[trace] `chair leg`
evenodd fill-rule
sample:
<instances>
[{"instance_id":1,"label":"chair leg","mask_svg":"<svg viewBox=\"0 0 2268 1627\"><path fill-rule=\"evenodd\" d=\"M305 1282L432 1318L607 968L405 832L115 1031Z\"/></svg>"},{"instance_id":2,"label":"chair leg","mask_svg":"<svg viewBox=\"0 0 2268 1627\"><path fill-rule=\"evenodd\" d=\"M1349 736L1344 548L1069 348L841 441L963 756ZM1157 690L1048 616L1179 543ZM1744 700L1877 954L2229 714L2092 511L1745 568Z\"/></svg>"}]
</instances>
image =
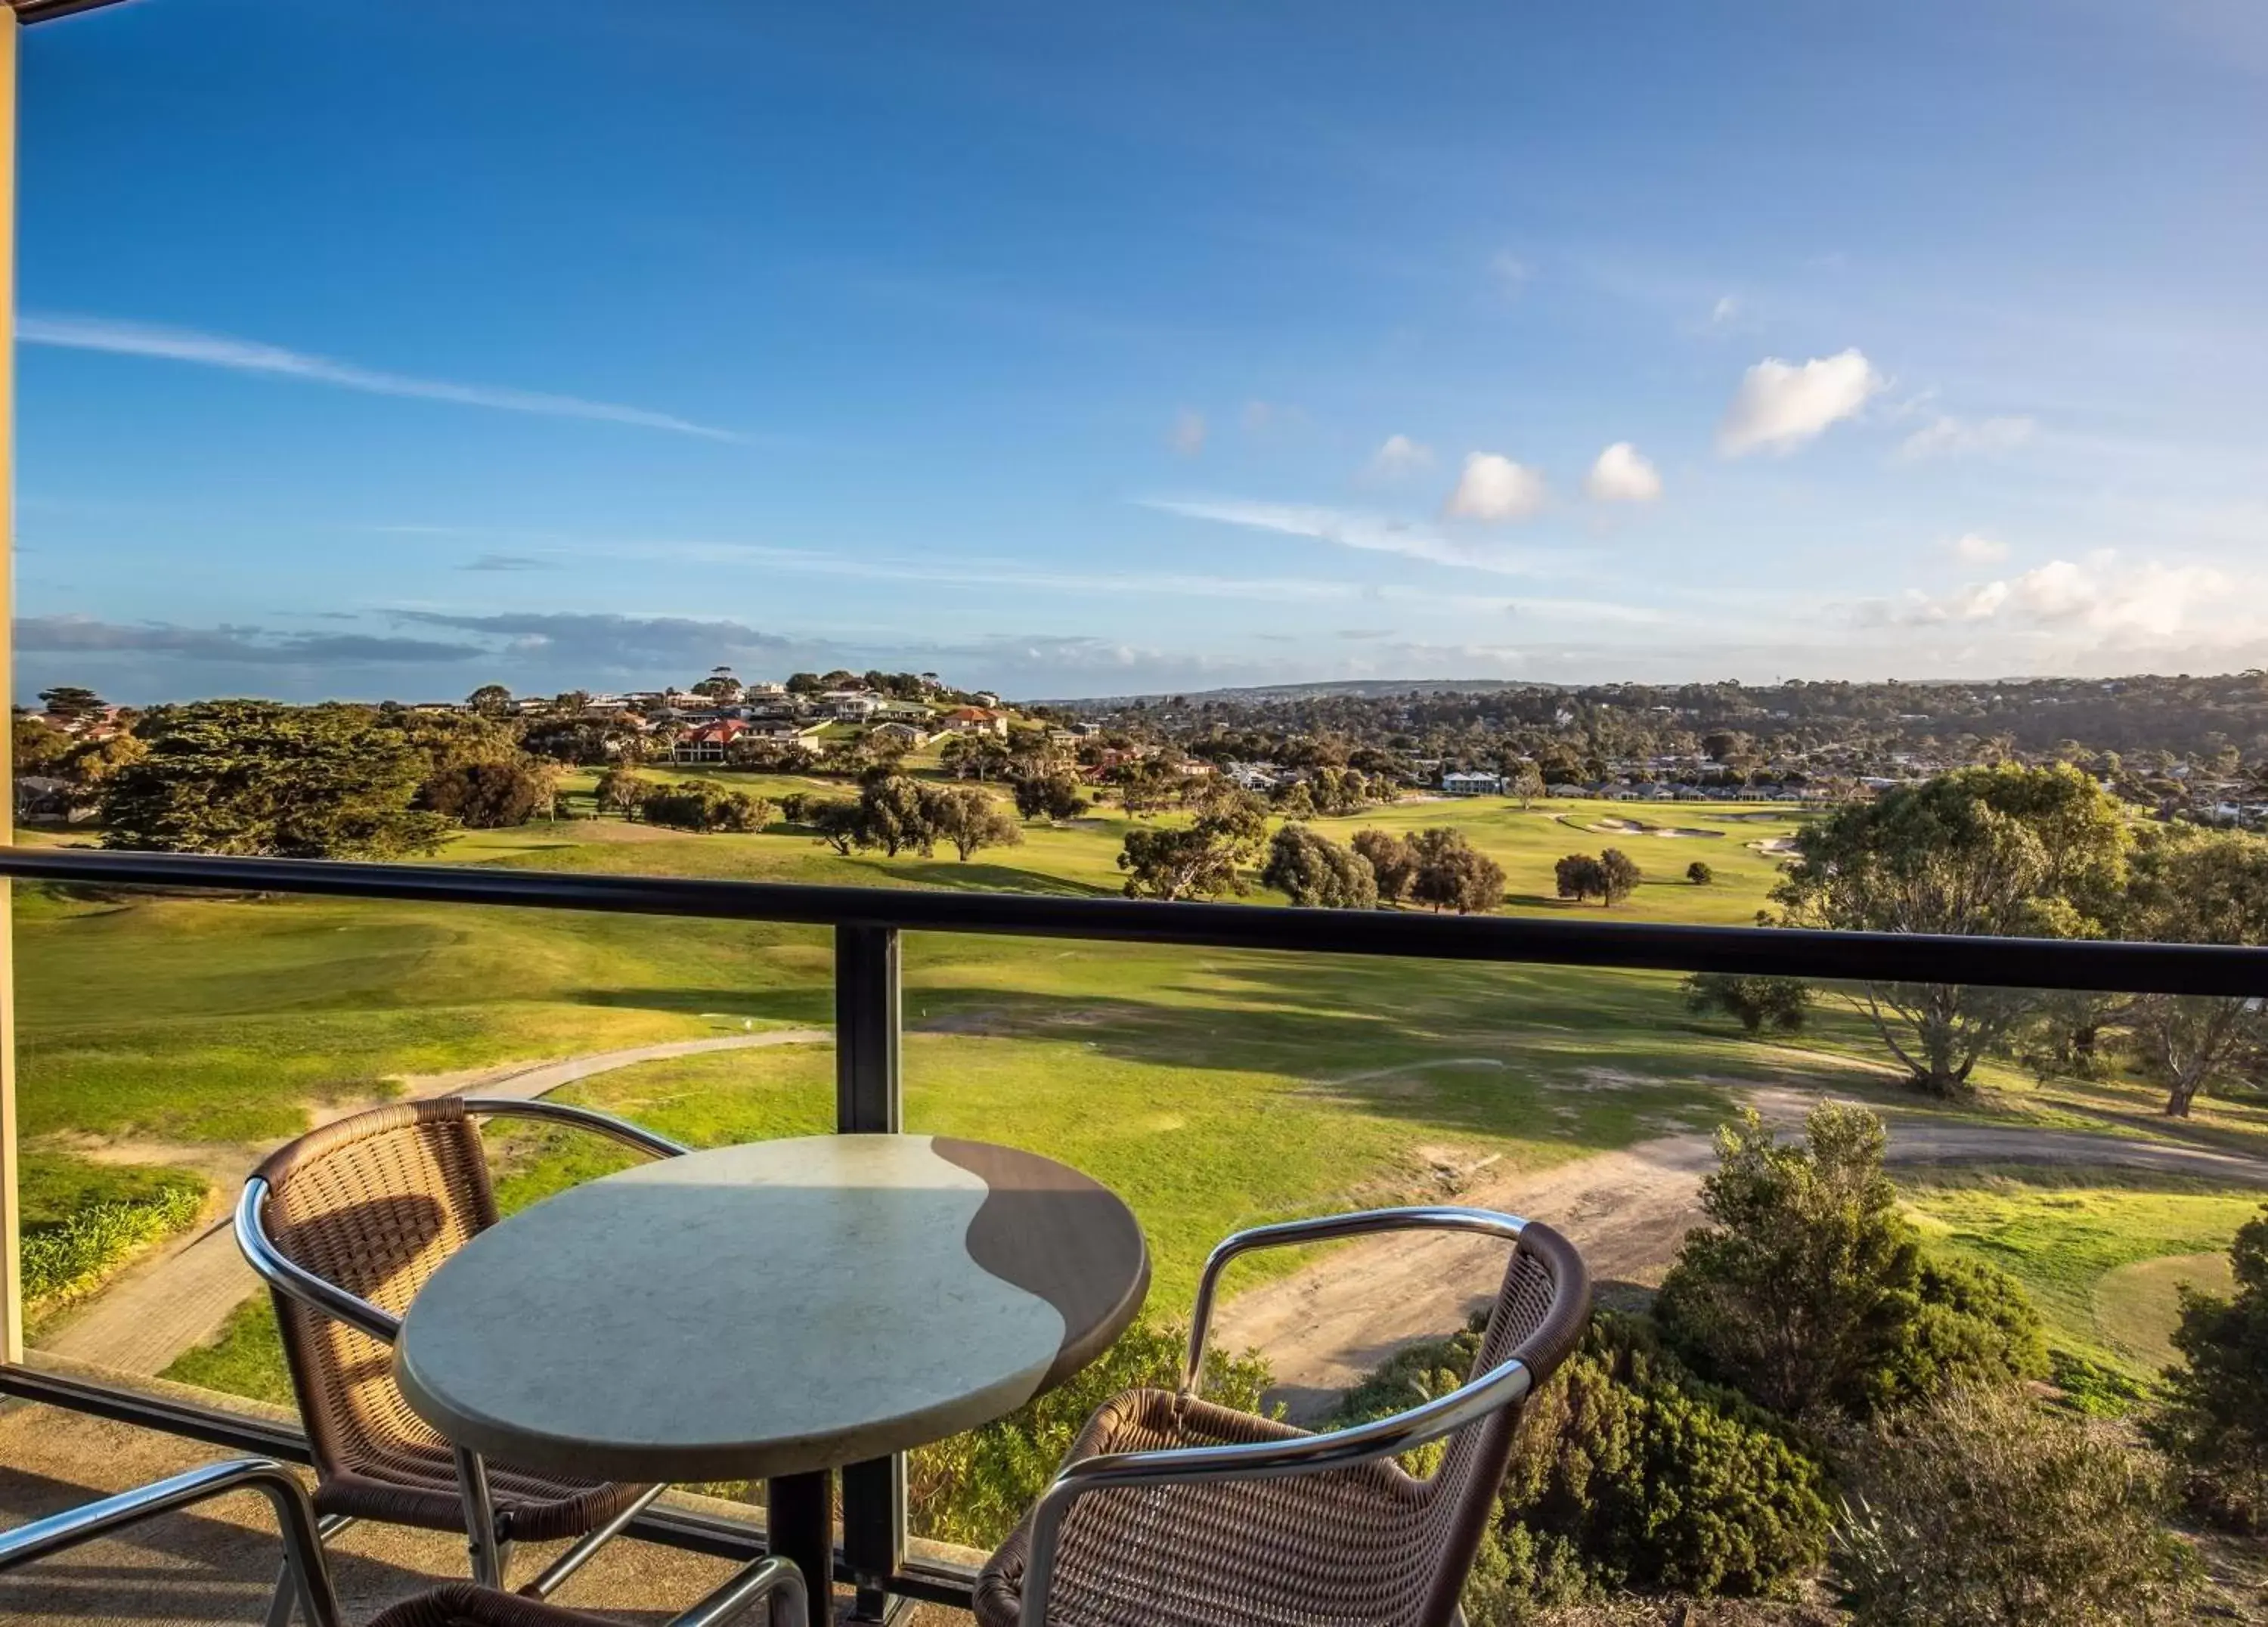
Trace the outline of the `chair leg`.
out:
<instances>
[{"instance_id":1,"label":"chair leg","mask_svg":"<svg viewBox=\"0 0 2268 1627\"><path fill-rule=\"evenodd\" d=\"M475 1453L460 1447L453 1449L464 1511L472 1579L479 1586L503 1590L509 1544L500 1537L484 1461Z\"/></svg>"},{"instance_id":2,"label":"chair leg","mask_svg":"<svg viewBox=\"0 0 2268 1627\"><path fill-rule=\"evenodd\" d=\"M289 1627L296 1609L306 1602L296 1567L288 1557L280 1569L277 1583L263 1627ZM354 1523L352 1515L335 1514L321 1518L316 1525L319 1544ZM311 1623L314 1618L312 1608L308 1613Z\"/></svg>"}]
</instances>

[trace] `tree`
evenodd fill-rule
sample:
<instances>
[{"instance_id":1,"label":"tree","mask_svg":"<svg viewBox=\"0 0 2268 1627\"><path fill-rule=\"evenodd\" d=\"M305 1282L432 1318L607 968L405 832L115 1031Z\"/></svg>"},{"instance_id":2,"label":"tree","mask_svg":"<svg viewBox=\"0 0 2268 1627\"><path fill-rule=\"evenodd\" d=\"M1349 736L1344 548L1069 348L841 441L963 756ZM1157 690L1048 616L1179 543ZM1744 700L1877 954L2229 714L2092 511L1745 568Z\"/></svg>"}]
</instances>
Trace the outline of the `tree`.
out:
<instances>
[{"instance_id":1,"label":"tree","mask_svg":"<svg viewBox=\"0 0 2268 1627\"><path fill-rule=\"evenodd\" d=\"M107 704L94 690L77 686L58 686L39 691L38 697L45 705L49 715L66 724L80 722L103 715L107 710Z\"/></svg>"},{"instance_id":2,"label":"tree","mask_svg":"<svg viewBox=\"0 0 2268 1627\"><path fill-rule=\"evenodd\" d=\"M1522 757L1513 765L1506 777L1505 789L1506 795L1517 799L1523 811L1528 809L1535 799L1544 796L1548 789L1542 769L1533 758Z\"/></svg>"},{"instance_id":3,"label":"tree","mask_svg":"<svg viewBox=\"0 0 2268 1627\"><path fill-rule=\"evenodd\" d=\"M104 794L105 845L114 848L301 858L381 858L436 850L447 834L447 821L412 805L430 761L401 731L383 725L369 709L340 705L293 707L257 701L223 700L154 709L136 725L149 755L114 775Z\"/></svg>"},{"instance_id":4,"label":"tree","mask_svg":"<svg viewBox=\"0 0 2268 1627\"><path fill-rule=\"evenodd\" d=\"M1117 864L1129 873L1123 890L1128 897L1160 899L1207 898L1245 890L1239 867L1256 857L1266 831L1266 813L1256 799L1246 792L1223 800L1184 828L1136 828L1127 831Z\"/></svg>"},{"instance_id":5,"label":"tree","mask_svg":"<svg viewBox=\"0 0 2268 1627\"><path fill-rule=\"evenodd\" d=\"M1014 782L1013 793L1017 814L1027 820L1045 818L1051 823L1076 817L1086 806L1078 777L1065 770L1026 775Z\"/></svg>"},{"instance_id":6,"label":"tree","mask_svg":"<svg viewBox=\"0 0 2268 1627\"><path fill-rule=\"evenodd\" d=\"M1315 817L1319 811L1313 793L1306 781L1295 781L1285 786L1279 786L1273 799L1273 810L1279 816L1291 821L1300 821Z\"/></svg>"},{"instance_id":7,"label":"tree","mask_svg":"<svg viewBox=\"0 0 2268 1627\"><path fill-rule=\"evenodd\" d=\"M490 683L479 687L469 694L465 703L468 710L478 715L493 718L506 716L514 711L515 703L512 692L502 684Z\"/></svg>"},{"instance_id":8,"label":"tree","mask_svg":"<svg viewBox=\"0 0 2268 1627\"><path fill-rule=\"evenodd\" d=\"M1891 788L1872 801L1846 806L1795 836L1796 855L1773 894L1789 925L1906 932L2074 936L2097 931L2114 910L2124 882L2128 836L2117 806L2094 782L2067 765L2042 769L2005 765L1958 770L1920 784ZM1867 984L1850 998L1918 1087L1940 1097L1963 1093L1977 1061L2031 1007L2032 998L2021 991L1904 983Z\"/></svg>"},{"instance_id":9,"label":"tree","mask_svg":"<svg viewBox=\"0 0 2268 1627\"><path fill-rule=\"evenodd\" d=\"M933 807L924 793L925 788L909 777L893 773L871 773L862 784L858 803L860 812L859 837L862 844L878 846L893 858L908 847L924 858L931 857L941 833L935 823Z\"/></svg>"},{"instance_id":10,"label":"tree","mask_svg":"<svg viewBox=\"0 0 2268 1627\"><path fill-rule=\"evenodd\" d=\"M1686 879L1690 883L1698 886L1706 886L1713 883L1714 876L1712 867L1705 861L1697 859L1689 864L1686 872Z\"/></svg>"},{"instance_id":11,"label":"tree","mask_svg":"<svg viewBox=\"0 0 2268 1627\"><path fill-rule=\"evenodd\" d=\"M1592 855L1570 854L1557 861L1554 867L1555 885L1557 896L1572 900L1579 904L1587 896L1597 895L1603 899L1607 885L1605 872L1599 858Z\"/></svg>"},{"instance_id":12,"label":"tree","mask_svg":"<svg viewBox=\"0 0 2268 1627\"><path fill-rule=\"evenodd\" d=\"M2124 926L2129 935L2157 941L2254 945L2268 944L2268 839L2235 832L2205 832L2169 825L2147 831L2135 856ZM2167 1084L2167 1115L2187 1118L2197 1094L2240 1078L2243 1064L2257 1059L2268 1045L2268 1019L2257 998L2237 996L2151 994L2135 998L2125 1014L2144 1063Z\"/></svg>"},{"instance_id":13,"label":"tree","mask_svg":"<svg viewBox=\"0 0 2268 1627\"><path fill-rule=\"evenodd\" d=\"M644 818L651 823L703 832L718 831L750 833L762 830L777 812L771 802L738 791L730 791L707 781L684 781L668 788L657 790L643 805Z\"/></svg>"},{"instance_id":14,"label":"tree","mask_svg":"<svg viewBox=\"0 0 2268 1627\"><path fill-rule=\"evenodd\" d=\"M1407 841L1383 829L1372 828L1356 832L1351 840L1352 850L1370 864L1373 873L1377 896L1381 902L1402 902L1410 899L1417 874L1417 856Z\"/></svg>"},{"instance_id":15,"label":"tree","mask_svg":"<svg viewBox=\"0 0 2268 1627\"><path fill-rule=\"evenodd\" d=\"M1854 1491L1837 1531L1835 1579L1855 1627L2032 1627L2047 1622L2079 1627L2151 1627L2187 1620L2199 1569L2183 1541L2167 1528L2164 1465L2109 1425L2050 1412L2016 1388L1964 1386L1880 1425L1857 1454Z\"/></svg>"},{"instance_id":16,"label":"tree","mask_svg":"<svg viewBox=\"0 0 2268 1627\"><path fill-rule=\"evenodd\" d=\"M1459 915L1492 910L1503 902L1506 877L1500 866L1474 848L1463 833L1452 828L1436 828L1412 834L1408 839L1417 864L1410 895L1418 902L1429 904L1438 912L1444 908L1454 909Z\"/></svg>"},{"instance_id":17,"label":"tree","mask_svg":"<svg viewBox=\"0 0 2268 1627\"><path fill-rule=\"evenodd\" d=\"M52 773L75 747L75 738L47 723L35 714L19 710L13 715L11 728L11 764L15 775L45 775Z\"/></svg>"},{"instance_id":18,"label":"tree","mask_svg":"<svg viewBox=\"0 0 2268 1627\"><path fill-rule=\"evenodd\" d=\"M601 808L613 808L626 820L633 820L657 788L630 769L617 766L601 775L595 788L595 799Z\"/></svg>"},{"instance_id":19,"label":"tree","mask_svg":"<svg viewBox=\"0 0 2268 1627\"><path fill-rule=\"evenodd\" d=\"M1286 824L1274 834L1261 882L1286 893L1294 905L1344 909L1373 909L1378 902L1377 879L1370 864L1361 855L1298 824Z\"/></svg>"},{"instance_id":20,"label":"tree","mask_svg":"<svg viewBox=\"0 0 2268 1627\"><path fill-rule=\"evenodd\" d=\"M1793 1417L1823 1408L1862 1417L1938 1392L1955 1381L2037 1376L2047 1367L2038 1316L2010 1279L1989 1268L1926 1256L1882 1166L1886 1131L1873 1112L1827 1101L1810 1112L1802 1145L1782 1144L1751 1108L1717 1134L1719 1167L1703 1183L1703 1207L1712 1225L1689 1233L1656 1300L1656 1314L1675 1343L1701 1371Z\"/></svg>"},{"instance_id":21,"label":"tree","mask_svg":"<svg viewBox=\"0 0 2268 1627\"><path fill-rule=\"evenodd\" d=\"M819 674L806 672L791 674L785 681L784 687L786 693L797 696L806 696L821 693L828 687L826 682Z\"/></svg>"},{"instance_id":22,"label":"tree","mask_svg":"<svg viewBox=\"0 0 2268 1627\"><path fill-rule=\"evenodd\" d=\"M965 863L976 851L986 847L1012 845L1022 842L1022 834L1012 814L992 795L974 786L923 787L929 821L940 836L954 846L960 859Z\"/></svg>"},{"instance_id":23,"label":"tree","mask_svg":"<svg viewBox=\"0 0 2268 1627\"><path fill-rule=\"evenodd\" d=\"M1602 903L1609 908L1627 898L1633 892L1642 878L1638 865L1619 849L1609 848L1602 850L1599 859Z\"/></svg>"},{"instance_id":24,"label":"tree","mask_svg":"<svg viewBox=\"0 0 2268 1627\"><path fill-rule=\"evenodd\" d=\"M1793 1033L1802 1029L1812 992L1808 984L1796 978L1704 972L1687 978L1684 987L1688 1009L1698 1016L1720 1012L1735 1019L1752 1037L1769 1027L1780 1032Z\"/></svg>"},{"instance_id":25,"label":"tree","mask_svg":"<svg viewBox=\"0 0 2268 1627\"><path fill-rule=\"evenodd\" d=\"M820 841L833 848L837 853L847 856L861 843L864 827L861 805L856 799L806 797L801 811L801 821L815 833Z\"/></svg>"},{"instance_id":26,"label":"tree","mask_svg":"<svg viewBox=\"0 0 2268 1627\"><path fill-rule=\"evenodd\" d=\"M2235 1291L2227 1298L2183 1287L2179 1321L2171 1342L2184 1359L2165 1372L2168 1403L2152 1426L2153 1435L2175 1455L2190 1475L2189 1500L2217 1522L2250 1534L2268 1531L2268 1208L2240 1228L2228 1252Z\"/></svg>"},{"instance_id":27,"label":"tree","mask_svg":"<svg viewBox=\"0 0 2268 1627\"><path fill-rule=\"evenodd\" d=\"M501 762L476 762L455 765L429 778L419 790L419 805L470 828L496 828L522 825L551 804L556 775L529 758Z\"/></svg>"},{"instance_id":28,"label":"tree","mask_svg":"<svg viewBox=\"0 0 2268 1627\"><path fill-rule=\"evenodd\" d=\"M99 738L79 740L55 767L60 776L90 791L99 792L122 770L147 756L148 746L137 734L121 730Z\"/></svg>"}]
</instances>

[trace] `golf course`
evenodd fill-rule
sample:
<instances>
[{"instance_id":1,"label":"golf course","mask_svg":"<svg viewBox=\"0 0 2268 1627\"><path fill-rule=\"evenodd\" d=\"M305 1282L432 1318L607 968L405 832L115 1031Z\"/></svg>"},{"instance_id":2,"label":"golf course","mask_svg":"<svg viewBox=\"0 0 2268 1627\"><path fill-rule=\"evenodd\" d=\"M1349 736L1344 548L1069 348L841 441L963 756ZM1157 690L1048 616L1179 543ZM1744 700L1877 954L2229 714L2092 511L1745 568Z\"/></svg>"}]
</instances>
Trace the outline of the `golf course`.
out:
<instances>
[{"instance_id":1,"label":"golf course","mask_svg":"<svg viewBox=\"0 0 2268 1627\"><path fill-rule=\"evenodd\" d=\"M1727 1020L1689 1014L1675 975L914 934L904 946L906 1127L1012 1144L1066 1160L1124 1195L1144 1224L1156 1263L1152 1315L1182 1315L1205 1248L1236 1226L1342 1207L1424 1198L1516 1196L1557 1168L1672 1145L1705 1163L1707 1132L1757 1092L1793 1103L1829 1093L1882 1106L1908 1120L2096 1138L2101 1170L2063 1153L2035 1168L2014 1140L2007 1170L1901 1165L1901 1182L1932 1238L2006 1266L2035 1289L2058 1345L2139 1383L2163 1360L2177 1280L2213 1281L2213 1258L2261 1199L2252 1180L2118 1168L2122 1146L2167 1143L2268 1161L2268 1114L2208 1100L2180 1144L2151 1120L2154 1093L2139 1083L2043 1084L2011 1064L1987 1065L1975 1101L1933 1107L1902 1089L1874 1033L1839 1000L1822 998L1803 1034L1750 1039ZM829 938L814 928L329 900L179 896L19 886L17 917L26 1226L33 1234L89 1233L37 1312L35 1344L59 1338L107 1292L160 1293L166 1256L217 1216L259 1152L342 1110L562 1058L794 1029L793 1041L614 1065L556 1092L700 1145L825 1130L833 1122L831 1003ZM1801 811L1755 806L1485 799L1411 801L1309 825L1342 843L1360 828L1455 828L1506 872L1508 912L1740 924L1755 921ZM1113 896L1126 816L1105 807L970 859L836 852L797 828L699 836L598 816L457 836L434 862L514 868ZM252 1297L165 1365L170 1377L273 1399L286 1393L264 1302ZM561 1133L503 1126L490 1133L508 1208L611 1166L613 1154ZM1645 879L1616 909L1555 897L1553 863L1611 845L1630 854ZM717 777L762 796L842 791L841 783L733 773ZM1673 1244L1693 1186L1689 1168L1660 1218ZM1296 1255L1254 1266L1248 1283L1307 1266ZM1251 908L1287 907L1257 889Z\"/></svg>"}]
</instances>

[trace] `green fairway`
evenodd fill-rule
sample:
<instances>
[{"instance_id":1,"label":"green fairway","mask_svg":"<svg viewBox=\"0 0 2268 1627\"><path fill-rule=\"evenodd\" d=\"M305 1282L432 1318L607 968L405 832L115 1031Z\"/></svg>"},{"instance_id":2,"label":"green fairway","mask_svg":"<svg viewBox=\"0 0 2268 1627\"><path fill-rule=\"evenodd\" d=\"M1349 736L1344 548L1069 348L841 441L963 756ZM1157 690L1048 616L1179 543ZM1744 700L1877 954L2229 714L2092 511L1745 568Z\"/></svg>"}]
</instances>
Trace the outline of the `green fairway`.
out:
<instances>
[{"instance_id":1,"label":"green fairway","mask_svg":"<svg viewBox=\"0 0 2268 1627\"><path fill-rule=\"evenodd\" d=\"M2166 1178L2148 1179L2112 1172L2069 1169L2022 1172L1942 1172L1902 1182L1910 1207L1932 1242L1999 1265L2022 1281L2048 1321L2051 1344L2146 1381L2175 1356L2167 1340L2177 1314L2176 1284L2184 1280L2225 1291L2228 1281L2225 1253L2236 1230L2262 1210L2261 1195Z\"/></svg>"}]
</instances>

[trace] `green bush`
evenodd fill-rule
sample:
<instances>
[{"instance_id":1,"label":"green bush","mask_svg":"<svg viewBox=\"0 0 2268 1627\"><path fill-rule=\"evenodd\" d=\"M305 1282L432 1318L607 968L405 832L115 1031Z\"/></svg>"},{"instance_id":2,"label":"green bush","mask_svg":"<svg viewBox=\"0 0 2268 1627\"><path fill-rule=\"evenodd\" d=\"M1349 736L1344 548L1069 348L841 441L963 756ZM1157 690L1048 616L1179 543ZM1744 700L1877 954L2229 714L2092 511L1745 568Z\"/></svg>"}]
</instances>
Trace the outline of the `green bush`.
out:
<instances>
[{"instance_id":1,"label":"green bush","mask_svg":"<svg viewBox=\"0 0 2268 1627\"><path fill-rule=\"evenodd\" d=\"M1701 1380L1661 1344L1647 1319L1601 1312L1578 1352L1531 1398L1498 1502L1498 1513L1467 1587L1467 1610L1476 1627L1526 1619L1535 1611L1622 1589L1748 1596L1777 1594L1822 1561L1829 1520L1818 1467L1789 1444L1782 1424L1732 1390ZM1479 1341L1478 1325L1454 1339L1406 1350L1350 1394L1341 1416L1348 1423L1383 1416L1455 1387L1469 1370Z\"/></svg>"},{"instance_id":2,"label":"green bush","mask_svg":"<svg viewBox=\"0 0 2268 1627\"><path fill-rule=\"evenodd\" d=\"M202 1210L204 1193L201 1183L174 1185L144 1199L99 1202L80 1208L59 1222L26 1226L20 1243L23 1295L27 1309L36 1314L55 1310L90 1295L135 1254L193 1223Z\"/></svg>"},{"instance_id":3,"label":"green bush","mask_svg":"<svg viewBox=\"0 0 2268 1627\"><path fill-rule=\"evenodd\" d=\"M2174 1454L2187 1473L2186 1495L2193 1508L2215 1522L2247 1533L2268 1530L2268 1209L2239 1230L2229 1252L2236 1291L2229 1299L2183 1287L2180 1321L2172 1341L2185 1360L2166 1373L2169 1402L2152 1427L2153 1436Z\"/></svg>"},{"instance_id":4,"label":"green bush","mask_svg":"<svg viewBox=\"0 0 2268 1627\"><path fill-rule=\"evenodd\" d=\"M638 811L648 823L698 831L761 832L777 812L770 802L742 791L726 790L709 782L687 781L646 796Z\"/></svg>"},{"instance_id":5,"label":"green bush","mask_svg":"<svg viewBox=\"0 0 2268 1627\"><path fill-rule=\"evenodd\" d=\"M1719 1167L1704 1184L1704 1209L1715 1225L1690 1233L1663 1285L1655 1310L1672 1342L1702 1373L1736 1385L1758 1402L1792 1418L1825 1409L1862 1417L1962 1382L2043 1376L2048 1365L2039 1318L2017 1284L1993 1268L1925 1256L1917 1232L1899 1213L1894 1188L1881 1168L1885 1133L1880 1118L1862 1108L1823 1101L1809 1115L1804 1145L1782 1144L1751 1110L1718 1133Z\"/></svg>"},{"instance_id":6,"label":"green bush","mask_svg":"<svg viewBox=\"0 0 2268 1627\"><path fill-rule=\"evenodd\" d=\"M1963 1386L1878 1427L1853 1465L1858 1491L1837 1528L1836 1580L1857 1627L2029 1627L2050 1622L2072 1627L2136 1627L2181 1620L2198 1570L2185 1543L2163 1528L2165 1465L2108 1425L2045 1410L2014 1388L1972 1388Z\"/></svg>"},{"instance_id":7,"label":"green bush","mask_svg":"<svg viewBox=\"0 0 2268 1627\"><path fill-rule=\"evenodd\" d=\"M1173 1391L1179 1385L1188 1340L1183 1328L1145 1325L1130 1329L1100 1358L1066 1384L998 1421L912 1453L909 1467L909 1524L917 1534L934 1540L986 1549L998 1544L1050 1483L1079 1430L1096 1408L1124 1390L1145 1387ZM1239 1358L1209 1349L1202 1384L1207 1400L1256 1412L1271 1378L1264 1361L1251 1354Z\"/></svg>"},{"instance_id":8,"label":"green bush","mask_svg":"<svg viewBox=\"0 0 2268 1627\"><path fill-rule=\"evenodd\" d=\"M1793 1033L1802 1030L1812 993L1808 985L1798 978L1703 972L1688 977L1683 985L1687 1009L1699 1017L1720 1012L1739 1020L1746 1034L1756 1035L1768 1027L1781 1033Z\"/></svg>"}]
</instances>

